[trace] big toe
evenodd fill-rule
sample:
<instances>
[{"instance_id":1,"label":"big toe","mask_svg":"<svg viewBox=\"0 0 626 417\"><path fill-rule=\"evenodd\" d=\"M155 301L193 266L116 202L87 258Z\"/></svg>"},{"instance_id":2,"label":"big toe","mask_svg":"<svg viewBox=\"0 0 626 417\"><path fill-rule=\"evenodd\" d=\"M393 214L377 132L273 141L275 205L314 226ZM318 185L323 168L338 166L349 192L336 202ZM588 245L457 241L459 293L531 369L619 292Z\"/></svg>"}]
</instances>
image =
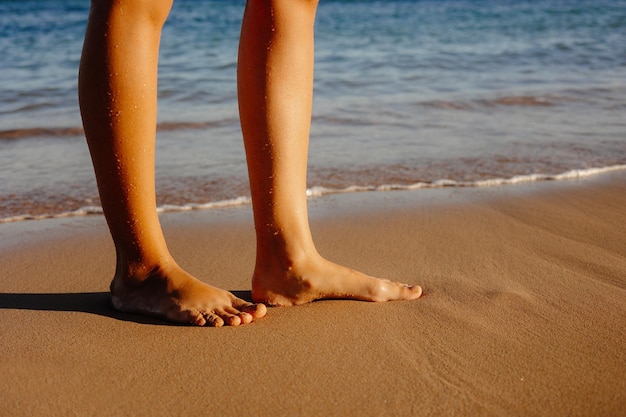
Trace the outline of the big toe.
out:
<instances>
[{"instance_id":1,"label":"big toe","mask_svg":"<svg viewBox=\"0 0 626 417\"><path fill-rule=\"evenodd\" d=\"M419 298L422 294L422 288L418 285L412 285L397 283L390 282L390 288L389 295L390 299L405 300L411 300ZM395 292L395 296L393 295Z\"/></svg>"},{"instance_id":2,"label":"big toe","mask_svg":"<svg viewBox=\"0 0 626 417\"><path fill-rule=\"evenodd\" d=\"M419 298L422 294L422 288L417 285L412 286L384 279L378 281L378 284L375 290L373 300L378 301L405 300L411 300Z\"/></svg>"},{"instance_id":3,"label":"big toe","mask_svg":"<svg viewBox=\"0 0 626 417\"><path fill-rule=\"evenodd\" d=\"M421 286L417 285L413 286L410 286L409 289L409 299L416 299L422 296L423 292L423 290Z\"/></svg>"}]
</instances>

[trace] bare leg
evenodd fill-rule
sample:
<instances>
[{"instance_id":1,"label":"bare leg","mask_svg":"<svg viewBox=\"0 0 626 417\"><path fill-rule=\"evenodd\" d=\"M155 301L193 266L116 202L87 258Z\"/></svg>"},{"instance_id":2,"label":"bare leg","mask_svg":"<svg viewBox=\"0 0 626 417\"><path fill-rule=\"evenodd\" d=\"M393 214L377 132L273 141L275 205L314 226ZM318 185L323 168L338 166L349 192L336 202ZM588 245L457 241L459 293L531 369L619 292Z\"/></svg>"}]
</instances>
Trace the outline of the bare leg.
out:
<instances>
[{"instance_id":1,"label":"bare leg","mask_svg":"<svg viewBox=\"0 0 626 417\"><path fill-rule=\"evenodd\" d=\"M313 89L313 29L317 2L312 0L248 0L244 17L239 55L238 85L240 113L248 164L257 237L257 257L252 286L254 300L274 305L296 305L323 298L346 298L373 301L382 301L418 298L422 294L419 286L410 286L372 277L327 261L319 255L313 243L308 221L306 194L306 172Z\"/></svg>"},{"instance_id":2,"label":"bare leg","mask_svg":"<svg viewBox=\"0 0 626 417\"><path fill-rule=\"evenodd\" d=\"M167 248L156 211L155 183L154 172L157 96L157 62L161 28L171 8L171 0L93 0L87 28L79 76L79 97L84 127L94 166L103 208L115 246L117 259L116 270L111 286L113 304L119 310L156 315L172 321L214 326L242 324L263 316L266 311L265 305L247 303L228 292L207 285L183 271L172 258Z\"/></svg>"}]
</instances>

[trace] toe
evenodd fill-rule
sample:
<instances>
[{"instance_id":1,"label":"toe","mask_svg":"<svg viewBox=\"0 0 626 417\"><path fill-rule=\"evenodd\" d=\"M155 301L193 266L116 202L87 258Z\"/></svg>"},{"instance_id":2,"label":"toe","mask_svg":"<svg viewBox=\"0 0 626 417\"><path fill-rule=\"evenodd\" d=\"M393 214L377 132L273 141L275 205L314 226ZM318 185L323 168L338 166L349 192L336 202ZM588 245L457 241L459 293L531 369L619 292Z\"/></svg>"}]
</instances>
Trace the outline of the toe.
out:
<instances>
[{"instance_id":1,"label":"toe","mask_svg":"<svg viewBox=\"0 0 626 417\"><path fill-rule=\"evenodd\" d=\"M206 325L212 327L221 327L225 324L223 319L221 317L214 313L205 313L204 316L206 320Z\"/></svg>"},{"instance_id":2,"label":"toe","mask_svg":"<svg viewBox=\"0 0 626 417\"><path fill-rule=\"evenodd\" d=\"M165 318L171 321L182 323L186 323L198 326L204 326L207 321L204 314L197 310L191 309L192 310L174 311L168 311L164 313Z\"/></svg>"},{"instance_id":3,"label":"toe","mask_svg":"<svg viewBox=\"0 0 626 417\"><path fill-rule=\"evenodd\" d=\"M265 305L261 303L257 304L248 302L237 298L233 302L233 307L240 311L240 312L249 314L252 319L256 319L264 317L266 315L267 309Z\"/></svg>"},{"instance_id":4,"label":"toe","mask_svg":"<svg viewBox=\"0 0 626 417\"><path fill-rule=\"evenodd\" d=\"M253 316L245 311L241 311L233 307L228 307L224 309L226 312L238 317L239 317L240 321L240 324L245 324L249 323L253 320Z\"/></svg>"},{"instance_id":5,"label":"toe","mask_svg":"<svg viewBox=\"0 0 626 417\"><path fill-rule=\"evenodd\" d=\"M245 312L241 312L239 315L242 324L247 324L253 321L253 316L248 313Z\"/></svg>"},{"instance_id":6,"label":"toe","mask_svg":"<svg viewBox=\"0 0 626 417\"><path fill-rule=\"evenodd\" d=\"M412 293L412 299L416 299L422 296L423 294L423 290L421 286L417 285L411 287Z\"/></svg>"},{"instance_id":7,"label":"toe","mask_svg":"<svg viewBox=\"0 0 626 417\"><path fill-rule=\"evenodd\" d=\"M419 298L422 293L421 287L416 285L414 286L409 285L384 279L377 279L372 286L371 293L371 300L379 302L381 301L404 300L411 300Z\"/></svg>"},{"instance_id":8,"label":"toe","mask_svg":"<svg viewBox=\"0 0 626 417\"><path fill-rule=\"evenodd\" d=\"M237 315L223 309L219 310L216 310L215 313L220 317L223 319L224 323L230 326L236 326L240 325L242 321L240 317ZM234 309L229 308L229 310L233 311L237 311Z\"/></svg>"},{"instance_id":9,"label":"toe","mask_svg":"<svg viewBox=\"0 0 626 417\"><path fill-rule=\"evenodd\" d=\"M418 285L406 285L406 283L402 289L401 287L401 292L400 296L405 299L410 300L419 298L422 294L422 288Z\"/></svg>"}]
</instances>

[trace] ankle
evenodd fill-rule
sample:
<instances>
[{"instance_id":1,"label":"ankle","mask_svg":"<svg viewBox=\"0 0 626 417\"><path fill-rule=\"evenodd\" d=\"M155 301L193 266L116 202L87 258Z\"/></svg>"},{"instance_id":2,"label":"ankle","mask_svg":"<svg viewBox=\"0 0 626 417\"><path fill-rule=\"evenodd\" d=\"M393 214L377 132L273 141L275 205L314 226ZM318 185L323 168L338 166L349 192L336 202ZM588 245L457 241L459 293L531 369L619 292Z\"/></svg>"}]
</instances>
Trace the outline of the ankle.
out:
<instances>
[{"instance_id":1,"label":"ankle","mask_svg":"<svg viewBox=\"0 0 626 417\"><path fill-rule=\"evenodd\" d=\"M257 243L257 266L278 267L285 271L291 270L308 262L309 260L319 256L317 250L311 240L303 239L297 239L292 236L288 237L283 233L277 233L266 239L259 239Z\"/></svg>"},{"instance_id":2,"label":"ankle","mask_svg":"<svg viewBox=\"0 0 626 417\"><path fill-rule=\"evenodd\" d=\"M118 281L125 284L139 284L149 278L159 276L166 276L169 269L176 265L173 259L169 256L165 256L158 258L151 259L145 258L135 259L131 260L118 256L115 276L113 281Z\"/></svg>"}]
</instances>

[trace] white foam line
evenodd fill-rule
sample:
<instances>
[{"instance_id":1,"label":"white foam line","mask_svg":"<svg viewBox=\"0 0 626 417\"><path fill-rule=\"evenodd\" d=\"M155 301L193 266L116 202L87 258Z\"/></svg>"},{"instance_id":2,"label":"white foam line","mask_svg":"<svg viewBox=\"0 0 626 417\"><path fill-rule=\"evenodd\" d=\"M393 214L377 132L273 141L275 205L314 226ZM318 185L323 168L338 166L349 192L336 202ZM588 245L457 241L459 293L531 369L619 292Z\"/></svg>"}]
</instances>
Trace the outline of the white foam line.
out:
<instances>
[{"instance_id":1,"label":"white foam line","mask_svg":"<svg viewBox=\"0 0 626 417\"><path fill-rule=\"evenodd\" d=\"M570 170L559 174L538 174L518 175L508 178L499 178L466 182L443 179L431 182L419 182L407 185L399 184L386 184L377 186L359 185L354 185L340 189L330 188L317 186L307 189L307 197L312 198L330 194L379 191L411 190L454 187L493 187L543 181L554 181L579 179L615 171L626 170L626 165L614 165L606 167ZM250 204L250 197L239 197L232 199L201 204L167 205L161 206L156 210L160 213L171 212L180 212L196 210L205 210ZM0 219L0 224L30 220L54 219L85 216L95 214L102 214L102 208L94 206L87 206L74 211L55 214L32 215L27 214Z\"/></svg>"},{"instance_id":2,"label":"white foam line","mask_svg":"<svg viewBox=\"0 0 626 417\"><path fill-rule=\"evenodd\" d=\"M4 223L8 223L29 220L36 220L64 218L75 217L79 217L94 214L102 214L102 208L94 206L88 206L75 210L75 211L52 214L32 215L28 214L16 216L0 219L0 224Z\"/></svg>"},{"instance_id":3,"label":"white foam line","mask_svg":"<svg viewBox=\"0 0 626 417\"><path fill-rule=\"evenodd\" d=\"M229 207L250 204L252 200L248 197L238 197L238 198L207 203L197 204L173 205L164 205L157 208L158 213L167 212L177 212L197 210L205 210L217 208Z\"/></svg>"},{"instance_id":4,"label":"white foam line","mask_svg":"<svg viewBox=\"0 0 626 417\"><path fill-rule=\"evenodd\" d=\"M386 184L378 186L351 186L341 189L337 189L322 187L313 187L307 191L307 196L314 197L331 194L372 191L417 190L417 189L456 187L492 187L544 181L574 180L615 171L626 170L626 165L615 165L606 167L570 170L559 174L538 174L518 175L508 178L498 178L465 182L446 179L437 180L432 182L419 182L407 185L397 184Z\"/></svg>"}]
</instances>

